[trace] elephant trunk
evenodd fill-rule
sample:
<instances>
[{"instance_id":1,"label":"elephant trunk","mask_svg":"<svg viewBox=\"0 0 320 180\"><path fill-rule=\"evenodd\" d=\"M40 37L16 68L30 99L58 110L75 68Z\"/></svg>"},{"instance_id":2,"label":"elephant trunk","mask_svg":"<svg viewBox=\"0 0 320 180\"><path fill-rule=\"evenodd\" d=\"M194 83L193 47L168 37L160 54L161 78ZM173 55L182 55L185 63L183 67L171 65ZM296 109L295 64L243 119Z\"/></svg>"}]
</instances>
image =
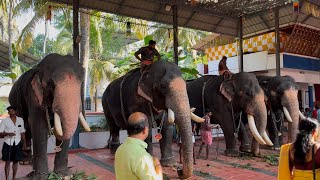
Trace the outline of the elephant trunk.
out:
<instances>
[{"instance_id":1,"label":"elephant trunk","mask_svg":"<svg viewBox=\"0 0 320 180\"><path fill-rule=\"evenodd\" d=\"M55 134L58 139L62 141L70 139L74 133L76 129L78 122L80 111L79 109L81 102L80 94L81 82L74 77L70 75L63 80L61 80L56 84L54 94L54 99L52 108L55 115L55 129L60 127L63 131L57 132Z\"/></svg>"},{"instance_id":2,"label":"elephant trunk","mask_svg":"<svg viewBox=\"0 0 320 180\"><path fill-rule=\"evenodd\" d=\"M292 89L291 87L291 89L284 91L283 98L282 96L281 102L285 116L289 123L288 124L288 132L289 130L288 138L288 142L294 142L298 131L299 117L299 104L297 96L298 92L296 89Z\"/></svg>"},{"instance_id":3,"label":"elephant trunk","mask_svg":"<svg viewBox=\"0 0 320 180\"><path fill-rule=\"evenodd\" d=\"M258 94L255 95L253 99L248 105L246 109L246 113L250 116L251 114L251 117L247 120L250 121L251 119L251 123L255 123L256 125L256 129L258 132L257 136L254 135L255 140L261 144L266 144L270 146L272 146L273 145L268 136L266 132L267 118L267 111L266 106L264 100L264 93L262 89L261 89ZM259 151L259 147L257 142L253 143L252 148L253 153L258 153ZM252 122L253 120L254 118L254 122Z\"/></svg>"},{"instance_id":4,"label":"elephant trunk","mask_svg":"<svg viewBox=\"0 0 320 180\"><path fill-rule=\"evenodd\" d=\"M167 108L169 108L174 112L175 116L175 123L177 124L181 138L182 143L183 159L183 164L182 175L178 175L183 179L191 177L193 173L193 153L192 132L190 114L190 109L189 100L187 94L185 81L181 78L177 78L172 80L169 86L169 91L166 97L166 104Z\"/></svg>"}]
</instances>

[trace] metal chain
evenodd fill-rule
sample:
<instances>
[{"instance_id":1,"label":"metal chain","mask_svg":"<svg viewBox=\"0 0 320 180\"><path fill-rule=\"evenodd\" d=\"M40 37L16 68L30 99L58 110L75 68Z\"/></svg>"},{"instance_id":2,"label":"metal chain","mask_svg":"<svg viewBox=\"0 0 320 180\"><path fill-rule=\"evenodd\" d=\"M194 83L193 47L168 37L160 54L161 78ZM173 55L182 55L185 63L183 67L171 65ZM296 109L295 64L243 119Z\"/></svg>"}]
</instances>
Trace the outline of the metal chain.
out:
<instances>
[{"instance_id":1,"label":"metal chain","mask_svg":"<svg viewBox=\"0 0 320 180\"><path fill-rule=\"evenodd\" d=\"M242 114L242 112L241 110L239 115L240 115L239 123L237 127L236 128L235 119L236 119L239 117L238 115L237 118L235 118L233 106L233 104L231 100L230 102L232 115L234 130L234 135L235 139L237 139L240 127L242 116L241 118Z\"/></svg>"},{"instance_id":2,"label":"metal chain","mask_svg":"<svg viewBox=\"0 0 320 180\"><path fill-rule=\"evenodd\" d=\"M163 158L161 157L160 161L161 160L163 160L161 161L166 160L172 159L176 156L171 156Z\"/></svg>"},{"instance_id":3,"label":"metal chain","mask_svg":"<svg viewBox=\"0 0 320 180\"><path fill-rule=\"evenodd\" d=\"M272 121L278 136L280 136L283 134L280 132L282 128L283 123L281 115L280 118L278 120L276 119L275 114L272 110L272 108L270 108ZM277 123L279 123L280 121L280 126L278 130L277 126L276 122ZM281 129L280 130L279 132L279 129Z\"/></svg>"},{"instance_id":4,"label":"metal chain","mask_svg":"<svg viewBox=\"0 0 320 180\"><path fill-rule=\"evenodd\" d=\"M49 172L37 172L34 170L25 176L30 177L38 175L48 175L51 173Z\"/></svg>"},{"instance_id":5,"label":"metal chain","mask_svg":"<svg viewBox=\"0 0 320 180\"><path fill-rule=\"evenodd\" d=\"M53 130L53 128L51 128L50 119L49 121L49 116L48 107L44 108L46 109L46 116L48 128L48 138L47 136L48 140L50 136L54 135ZM57 146L55 145L56 147L55 148L61 149L61 145L63 144L63 141L61 141L60 145ZM53 144L56 144L54 143L52 139Z\"/></svg>"}]
</instances>

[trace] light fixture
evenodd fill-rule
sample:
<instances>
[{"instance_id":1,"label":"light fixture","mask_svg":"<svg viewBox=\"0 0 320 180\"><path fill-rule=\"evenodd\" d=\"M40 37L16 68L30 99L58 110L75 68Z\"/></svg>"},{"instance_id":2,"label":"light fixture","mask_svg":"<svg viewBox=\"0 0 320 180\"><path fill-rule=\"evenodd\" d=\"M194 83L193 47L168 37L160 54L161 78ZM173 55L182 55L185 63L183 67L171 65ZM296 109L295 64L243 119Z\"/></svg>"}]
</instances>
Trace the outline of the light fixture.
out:
<instances>
[{"instance_id":1,"label":"light fixture","mask_svg":"<svg viewBox=\"0 0 320 180\"><path fill-rule=\"evenodd\" d=\"M169 12L171 10L171 6L170 5L166 5L165 8L165 10Z\"/></svg>"}]
</instances>

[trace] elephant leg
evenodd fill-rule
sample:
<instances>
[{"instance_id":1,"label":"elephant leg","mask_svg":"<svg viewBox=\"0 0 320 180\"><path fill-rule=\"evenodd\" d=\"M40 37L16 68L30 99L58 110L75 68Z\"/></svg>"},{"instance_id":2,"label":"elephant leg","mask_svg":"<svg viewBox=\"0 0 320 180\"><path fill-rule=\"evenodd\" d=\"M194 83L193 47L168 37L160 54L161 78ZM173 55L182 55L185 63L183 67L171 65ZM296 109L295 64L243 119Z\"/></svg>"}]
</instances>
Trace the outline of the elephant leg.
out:
<instances>
[{"instance_id":1,"label":"elephant leg","mask_svg":"<svg viewBox=\"0 0 320 180\"><path fill-rule=\"evenodd\" d=\"M48 168L47 149L47 141L48 129L45 112L42 110L38 109L33 111L29 113L31 117L29 117L29 124L31 125L31 129L33 145L33 168L34 172L30 178L31 179L39 180L46 179L47 179ZM43 174L45 175L40 175Z\"/></svg>"},{"instance_id":2,"label":"elephant leg","mask_svg":"<svg viewBox=\"0 0 320 180\"><path fill-rule=\"evenodd\" d=\"M238 138L241 143L241 145L239 149L240 151L245 152L251 152L251 148L250 150L251 147L249 141L248 135L245 127L243 123L244 122L240 122L240 127L238 135Z\"/></svg>"},{"instance_id":3,"label":"elephant leg","mask_svg":"<svg viewBox=\"0 0 320 180\"><path fill-rule=\"evenodd\" d=\"M113 118L108 118L107 121L110 128L110 136L107 147L109 148L112 154L116 154L115 153L117 149L120 145L119 134L120 130L120 126L119 128L115 123ZM110 139L111 137L111 141Z\"/></svg>"},{"instance_id":4,"label":"elephant leg","mask_svg":"<svg viewBox=\"0 0 320 180\"><path fill-rule=\"evenodd\" d=\"M226 148L225 153L226 156L233 156L231 157L239 156L239 152L236 146L236 140L234 134L234 129L232 123L230 127L230 124L222 123L220 124L223 131L226 144ZM229 122L233 123L232 121Z\"/></svg>"},{"instance_id":5,"label":"elephant leg","mask_svg":"<svg viewBox=\"0 0 320 180\"><path fill-rule=\"evenodd\" d=\"M56 142L56 146L60 146L61 147L61 151L56 153L54 163L54 172L55 172L60 175L64 177L65 176L69 175L68 168L68 152L69 148L70 140L63 141L63 142L57 139Z\"/></svg>"},{"instance_id":6,"label":"elephant leg","mask_svg":"<svg viewBox=\"0 0 320 180\"><path fill-rule=\"evenodd\" d=\"M165 121L162 130L161 135L162 133L162 137L160 140L161 157L160 161L162 166L173 166L175 163L174 157L172 153L172 148L173 130L173 125L171 124L166 120Z\"/></svg>"}]
</instances>

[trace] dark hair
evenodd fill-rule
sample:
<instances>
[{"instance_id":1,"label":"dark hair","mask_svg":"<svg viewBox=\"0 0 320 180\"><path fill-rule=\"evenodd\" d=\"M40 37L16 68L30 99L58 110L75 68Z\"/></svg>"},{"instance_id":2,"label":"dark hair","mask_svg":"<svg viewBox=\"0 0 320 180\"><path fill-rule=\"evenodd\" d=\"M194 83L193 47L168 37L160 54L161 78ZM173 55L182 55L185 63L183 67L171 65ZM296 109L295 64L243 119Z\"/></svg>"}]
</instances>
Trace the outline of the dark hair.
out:
<instances>
[{"instance_id":1,"label":"dark hair","mask_svg":"<svg viewBox=\"0 0 320 180\"><path fill-rule=\"evenodd\" d=\"M10 109L12 109L16 111L18 109L14 106L10 106L6 108L8 112Z\"/></svg>"},{"instance_id":2,"label":"dark hair","mask_svg":"<svg viewBox=\"0 0 320 180\"><path fill-rule=\"evenodd\" d=\"M156 41L152 40L150 40L149 43L149 45L155 45L156 43Z\"/></svg>"},{"instance_id":3,"label":"dark hair","mask_svg":"<svg viewBox=\"0 0 320 180\"><path fill-rule=\"evenodd\" d=\"M223 56L222 59L227 59L227 57L225 56Z\"/></svg>"},{"instance_id":4,"label":"dark hair","mask_svg":"<svg viewBox=\"0 0 320 180\"><path fill-rule=\"evenodd\" d=\"M301 120L299 124L299 132L297 135L296 141L294 143L294 162L298 164L304 164L305 162L305 157L306 155L312 147L312 146L310 143L313 131L317 129L319 125L317 121L314 119L310 118L306 118L306 119Z\"/></svg>"},{"instance_id":5,"label":"dark hair","mask_svg":"<svg viewBox=\"0 0 320 180\"><path fill-rule=\"evenodd\" d=\"M142 116L141 119L137 120L138 121L132 122L128 121L128 123L127 132L129 136L131 135L135 135L141 133L144 129L145 127L149 126L148 120L147 118Z\"/></svg>"}]
</instances>

